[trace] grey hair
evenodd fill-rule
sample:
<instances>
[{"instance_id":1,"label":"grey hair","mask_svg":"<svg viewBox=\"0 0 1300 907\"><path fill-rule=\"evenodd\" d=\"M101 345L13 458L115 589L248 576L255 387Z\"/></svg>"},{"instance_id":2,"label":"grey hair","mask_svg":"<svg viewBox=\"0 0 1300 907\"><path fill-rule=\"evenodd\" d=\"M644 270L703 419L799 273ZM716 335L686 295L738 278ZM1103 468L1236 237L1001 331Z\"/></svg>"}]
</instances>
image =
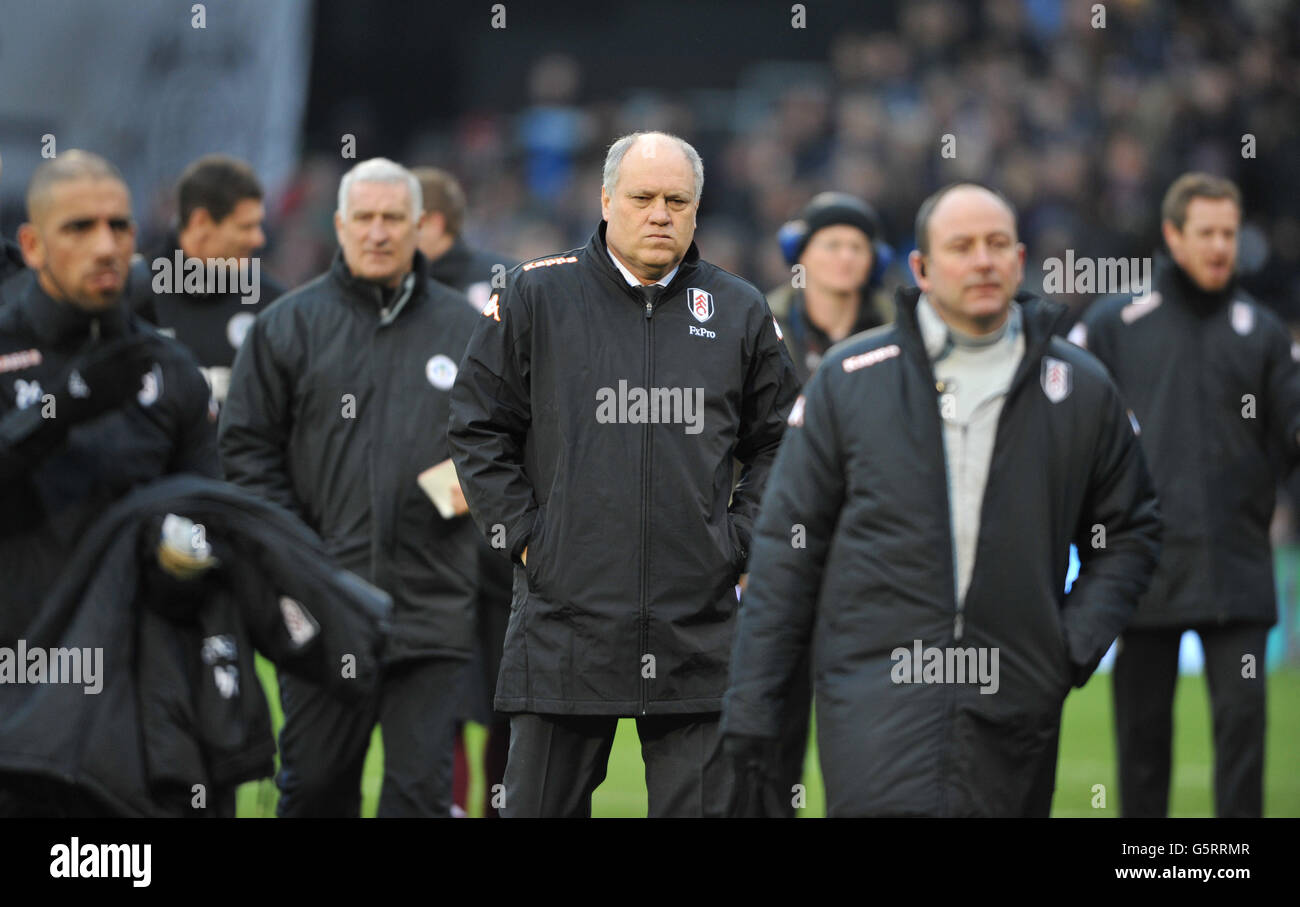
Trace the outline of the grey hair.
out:
<instances>
[{"instance_id":1,"label":"grey hair","mask_svg":"<svg viewBox=\"0 0 1300 907\"><path fill-rule=\"evenodd\" d=\"M637 139L646 136L655 136L674 141L690 163L693 170L695 202L701 197L704 178L703 164L699 153L687 142L678 136L661 132L650 131L630 133L615 140L608 149L603 170L603 187L607 194L612 195L617 182L621 164L627 152Z\"/></svg>"},{"instance_id":2,"label":"grey hair","mask_svg":"<svg viewBox=\"0 0 1300 907\"><path fill-rule=\"evenodd\" d=\"M340 182L338 194L338 212L341 218L346 218L349 192L354 183L362 182L406 183L408 189L412 206L412 221L418 220L423 210L423 198L419 181L413 173L406 168L388 159L382 157L369 159L358 163L345 174Z\"/></svg>"}]
</instances>

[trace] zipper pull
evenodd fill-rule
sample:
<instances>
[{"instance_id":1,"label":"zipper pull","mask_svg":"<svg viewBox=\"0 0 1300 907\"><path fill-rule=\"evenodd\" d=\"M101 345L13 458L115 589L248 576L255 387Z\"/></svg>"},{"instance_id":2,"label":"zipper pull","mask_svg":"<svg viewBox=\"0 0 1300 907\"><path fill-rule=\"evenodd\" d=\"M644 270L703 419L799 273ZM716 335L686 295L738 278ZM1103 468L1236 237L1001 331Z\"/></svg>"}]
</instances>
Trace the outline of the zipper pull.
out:
<instances>
[{"instance_id":1,"label":"zipper pull","mask_svg":"<svg viewBox=\"0 0 1300 907\"><path fill-rule=\"evenodd\" d=\"M100 319L97 317L91 319L90 328L90 333L93 341L98 341L100 336Z\"/></svg>"},{"instance_id":2,"label":"zipper pull","mask_svg":"<svg viewBox=\"0 0 1300 907\"><path fill-rule=\"evenodd\" d=\"M955 617L954 626L954 641L960 641L962 637L964 628L964 620L962 612L958 612Z\"/></svg>"},{"instance_id":3,"label":"zipper pull","mask_svg":"<svg viewBox=\"0 0 1300 907\"><path fill-rule=\"evenodd\" d=\"M648 297L645 304L645 316L648 321L652 316L652 302Z\"/></svg>"}]
</instances>

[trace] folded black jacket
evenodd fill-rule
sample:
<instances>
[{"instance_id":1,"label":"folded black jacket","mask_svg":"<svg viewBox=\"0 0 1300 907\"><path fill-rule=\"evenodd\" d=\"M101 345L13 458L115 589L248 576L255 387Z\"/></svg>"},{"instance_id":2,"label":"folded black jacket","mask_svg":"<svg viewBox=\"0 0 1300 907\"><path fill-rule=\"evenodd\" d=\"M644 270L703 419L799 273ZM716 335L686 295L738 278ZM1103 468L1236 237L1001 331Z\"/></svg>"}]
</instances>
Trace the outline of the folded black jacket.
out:
<instances>
[{"instance_id":1,"label":"folded black jacket","mask_svg":"<svg viewBox=\"0 0 1300 907\"><path fill-rule=\"evenodd\" d=\"M282 671L318 684L345 700L369 697L377 681L390 603L388 596L333 564L312 532L284 510L223 482L182 475L144 486L114 506L89 532L24 636L25 650L64 648L103 650L96 694L83 683L0 684L0 784L21 792L24 775L60 782L93 796L113 812L130 816L193 816L200 789L210 810L222 789L271 774L275 749L265 695L255 672L253 653L258 650ZM150 573L159 518L171 512L200 524L222 563L183 595L160 596L157 585L141 582Z\"/></svg>"}]
</instances>

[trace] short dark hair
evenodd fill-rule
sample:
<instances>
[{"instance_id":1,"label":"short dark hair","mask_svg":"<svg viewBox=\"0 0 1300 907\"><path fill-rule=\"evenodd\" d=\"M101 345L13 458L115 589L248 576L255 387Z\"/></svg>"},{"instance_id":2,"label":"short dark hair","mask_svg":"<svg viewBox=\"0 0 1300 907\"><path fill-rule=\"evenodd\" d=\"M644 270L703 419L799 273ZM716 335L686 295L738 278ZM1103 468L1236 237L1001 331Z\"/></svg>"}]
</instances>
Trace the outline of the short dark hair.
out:
<instances>
[{"instance_id":1,"label":"short dark hair","mask_svg":"<svg viewBox=\"0 0 1300 907\"><path fill-rule=\"evenodd\" d=\"M420 182L424 209L428 213L436 212L443 214L447 233L453 236L459 236L462 230L466 204L465 194L460 184L452 174L442 169L431 167L419 167L411 171Z\"/></svg>"},{"instance_id":2,"label":"short dark hair","mask_svg":"<svg viewBox=\"0 0 1300 907\"><path fill-rule=\"evenodd\" d=\"M212 154L200 158L188 166L178 181L178 203L180 228L187 226L196 210L205 209L215 222L220 222L230 215L239 203L247 199L261 200L264 196L262 187L250 165L238 159L226 155Z\"/></svg>"},{"instance_id":3,"label":"short dark hair","mask_svg":"<svg viewBox=\"0 0 1300 907\"><path fill-rule=\"evenodd\" d=\"M126 185L120 171L106 159L95 153L77 149L72 149L44 162L37 167L29 182L26 197L29 220L39 221L48 202L53 185L59 182L77 179L108 179Z\"/></svg>"},{"instance_id":4,"label":"short dark hair","mask_svg":"<svg viewBox=\"0 0 1300 907\"><path fill-rule=\"evenodd\" d=\"M971 187L982 189L994 195L1005 204L1012 216L1014 225L1018 216L1014 205L1002 192L997 189L979 182L969 181L958 181L946 185L932 194L923 201L917 213L914 227L917 250L924 256L929 254L929 246L928 225L934 210L942 199L950 192L958 188Z\"/></svg>"},{"instance_id":5,"label":"short dark hair","mask_svg":"<svg viewBox=\"0 0 1300 907\"><path fill-rule=\"evenodd\" d=\"M1188 206L1194 198L1221 199L1231 199L1240 211L1242 205L1240 189L1230 180L1202 172L1189 172L1177 178L1167 191L1162 202L1161 211L1162 220L1170 222L1181 232L1185 225Z\"/></svg>"}]
</instances>

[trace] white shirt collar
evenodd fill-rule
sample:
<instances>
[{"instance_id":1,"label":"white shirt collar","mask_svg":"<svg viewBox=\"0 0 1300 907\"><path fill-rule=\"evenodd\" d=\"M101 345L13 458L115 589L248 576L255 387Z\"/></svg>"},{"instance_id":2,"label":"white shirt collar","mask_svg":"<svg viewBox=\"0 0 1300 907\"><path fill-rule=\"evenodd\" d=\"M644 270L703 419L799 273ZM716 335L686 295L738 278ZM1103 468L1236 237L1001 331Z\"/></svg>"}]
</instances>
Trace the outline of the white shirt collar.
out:
<instances>
[{"instance_id":1,"label":"white shirt collar","mask_svg":"<svg viewBox=\"0 0 1300 907\"><path fill-rule=\"evenodd\" d=\"M612 261L621 273L626 281L630 286L636 287L642 285L641 281L636 278L619 260L607 247L607 253ZM680 263L661 279L656 281L656 285L663 286L667 286L678 271Z\"/></svg>"},{"instance_id":2,"label":"white shirt collar","mask_svg":"<svg viewBox=\"0 0 1300 907\"><path fill-rule=\"evenodd\" d=\"M953 331L937 312L924 292L919 297L916 313L916 317L926 351L931 360L937 361L945 357L954 346ZM1022 329L1021 306L1014 299L1010 304L1009 317L995 334L979 345L991 345L1005 341L1014 342Z\"/></svg>"}]
</instances>

